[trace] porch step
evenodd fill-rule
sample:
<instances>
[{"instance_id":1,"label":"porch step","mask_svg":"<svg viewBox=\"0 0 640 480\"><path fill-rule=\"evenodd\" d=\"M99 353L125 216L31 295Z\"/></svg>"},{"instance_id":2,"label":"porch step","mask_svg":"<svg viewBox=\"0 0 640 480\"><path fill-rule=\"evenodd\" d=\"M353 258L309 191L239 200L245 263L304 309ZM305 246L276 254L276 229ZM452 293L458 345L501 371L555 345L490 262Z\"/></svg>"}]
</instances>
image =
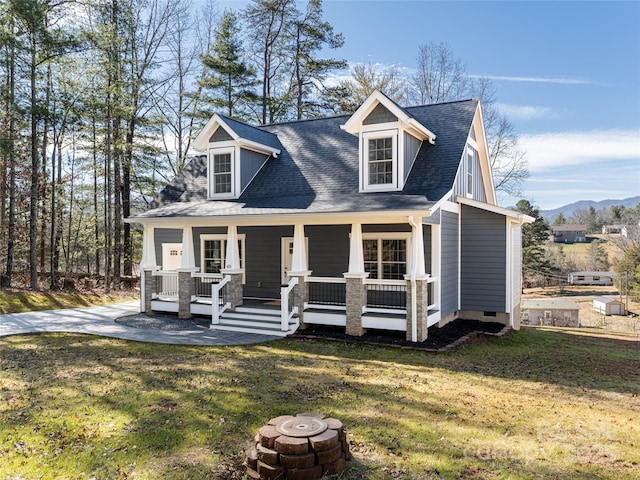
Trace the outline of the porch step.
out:
<instances>
[{"instance_id":1,"label":"porch step","mask_svg":"<svg viewBox=\"0 0 640 480\"><path fill-rule=\"evenodd\" d=\"M281 330L281 323L280 310L273 308L247 307L239 307L233 312L225 311L220 317L220 323L216 325L211 325L211 330L219 330L261 334L267 335L284 337L295 332L299 325L299 321L295 318L290 320L286 331Z\"/></svg>"}]
</instances>

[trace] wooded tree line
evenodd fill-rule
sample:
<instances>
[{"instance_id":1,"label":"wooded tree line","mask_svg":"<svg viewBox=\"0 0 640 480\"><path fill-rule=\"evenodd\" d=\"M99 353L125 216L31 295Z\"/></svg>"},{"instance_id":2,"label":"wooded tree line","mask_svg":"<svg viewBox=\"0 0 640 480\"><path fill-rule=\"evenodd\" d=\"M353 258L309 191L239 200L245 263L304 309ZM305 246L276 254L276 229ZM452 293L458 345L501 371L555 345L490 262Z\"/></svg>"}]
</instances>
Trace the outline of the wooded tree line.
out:
<instances>
[{"instance_id":1,"label":"wooded tree line","mask_svg":"<svg viewBox=\"0 0 640 480\"><path fill-rule=\"evenodd\" d=\"M402 76L393 68L381 69L369 64L349 67L343 59L323 58L321 52L341 47L346 40L323 19L321 0L252 0L244 10L219 12L211 2L196 10L188 0L0 0L0 286L8 287L20 280L34 288L59 288L60 277L78 273L96 276L109 288L120 286L123 278L132 277L141 235L122 219L143 209L188 160L190 142L214 111L255 125L352 112L376 88L403 105L433 103L477 96L482 98L497 189L516 194L529 171L511 123L496 110L490 81L470 79L463 64L445 43L419 46L415 76Z\"/></svg>"}]
</instances>

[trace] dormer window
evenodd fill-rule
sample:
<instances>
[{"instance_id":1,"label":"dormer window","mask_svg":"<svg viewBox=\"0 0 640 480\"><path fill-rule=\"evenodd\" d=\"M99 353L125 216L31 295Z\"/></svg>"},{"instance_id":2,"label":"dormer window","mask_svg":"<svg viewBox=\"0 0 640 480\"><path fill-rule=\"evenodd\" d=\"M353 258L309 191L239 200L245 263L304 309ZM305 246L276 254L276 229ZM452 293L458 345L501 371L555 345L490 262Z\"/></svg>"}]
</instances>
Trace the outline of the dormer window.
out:
<instances>
[{"instance_id":1,"label":"dormer window","mask_svg":"<svg viewBox=\"0 0 640 480\"><path fill-rule=\"evenodd\" d=\"M367 99L341 127L345 131L359 138L359 191L364 193L369 192L381 192L402 191L424 140L435 145L435 134L411 116L409 112L401 108L383 94L376 90Z\"/></svg>"},{"instance_id":2,"label":"dormer window","mask_svg":"<svg viewBox=\"0 0 640 480\"><path fill-rule=\"evenodd\" d=\"M209 154L208 176L209 184L209 198L232 198L234 195L234 189L235 183L234 174L235 170L234 165L234 148L228 149L210 149Z\"/></svg>"},{"instance_id":3,"label":"dormer window","mask_svg":"<svg viewBox=\"0 0 640 480\"><path fill-rule=\"evenodd\" d=\"M381 132L368 132L363 134L365 151L363 157L366 161L366 168L363 174L364 178L363 186L363 190L370 191L395 189L397 185L398 159L397 131L385 131Z\"/></svg>"}]
</instances>

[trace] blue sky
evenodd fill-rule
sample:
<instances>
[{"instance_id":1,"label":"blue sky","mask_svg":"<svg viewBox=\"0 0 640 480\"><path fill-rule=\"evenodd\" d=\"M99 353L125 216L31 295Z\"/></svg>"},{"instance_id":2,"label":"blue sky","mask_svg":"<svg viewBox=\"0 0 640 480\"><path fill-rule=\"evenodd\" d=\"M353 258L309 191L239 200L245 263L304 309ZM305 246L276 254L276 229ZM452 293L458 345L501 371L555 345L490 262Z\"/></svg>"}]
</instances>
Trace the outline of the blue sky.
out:
<instances>
[{"instance_id":1,"label":"blue sky","mask_svg":"<svg viewBox=\"0 0 640 480\"><path fill-rule=\"evenodd\" d=\"M509 1L376 1L325 0L323 4L326 20L345 37L345 46L330 53L351 63L368 63L395 67L409 73L415 68L419 45L431 42L446 42L466 65L468 74L490 77L496 88L496 99L505 115L511 120L520 136L521 146L527 153L531 175L524 186L523 196L542 209L551 209L580 200L622 199L640 194L640 1L615 2L611 1ZM218 6L241 8L247 4L243 1L219 1ZM512 206L517 199L503 197L500 204Z\"/></svg>"}]
</instances>

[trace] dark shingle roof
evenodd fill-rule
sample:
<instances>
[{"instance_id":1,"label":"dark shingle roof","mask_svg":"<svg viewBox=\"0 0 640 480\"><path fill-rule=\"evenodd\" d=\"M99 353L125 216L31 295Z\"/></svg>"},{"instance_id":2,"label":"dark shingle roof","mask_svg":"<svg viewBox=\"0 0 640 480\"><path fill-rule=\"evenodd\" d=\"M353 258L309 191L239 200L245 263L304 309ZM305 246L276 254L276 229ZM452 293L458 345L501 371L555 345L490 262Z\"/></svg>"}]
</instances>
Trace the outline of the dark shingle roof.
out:
<instances>
[{"instance_id":1,"label":"dark shingle roof","mask_svg":"<svg viewBox=\"0 0 640 480\"><path fill-rule=\"evenodd\" d=\"M251 127L225 117L224 121L240 136L282 149L278 158L270 158L237 200L207 200L206 156L195 157L161 193L148 210L137 217L142 218L172 216L206 216L256 214L336 212L413 209L426 209L442 198L453 186L458 168L478 103L477 99L406 108L406 112L437 135L436 143L423 142L403 191L384 193L359 193L359 175L358 138L339 128L350 118L346 116L292 122L259 127Z\"/></svg>"},{"instance_id":2,"label":"dark shingle roof","mask_svg":"<svg viewBox=\"0 0 640 480\"><path fill-rule=\"evenodd\" d=\"M276 135L264 130L232 119L223 115L219 115L230 128L239 136L244 139L253 141L257 143L277 149L281 149L282 146Z\"/></svg>"}]
</instances>

